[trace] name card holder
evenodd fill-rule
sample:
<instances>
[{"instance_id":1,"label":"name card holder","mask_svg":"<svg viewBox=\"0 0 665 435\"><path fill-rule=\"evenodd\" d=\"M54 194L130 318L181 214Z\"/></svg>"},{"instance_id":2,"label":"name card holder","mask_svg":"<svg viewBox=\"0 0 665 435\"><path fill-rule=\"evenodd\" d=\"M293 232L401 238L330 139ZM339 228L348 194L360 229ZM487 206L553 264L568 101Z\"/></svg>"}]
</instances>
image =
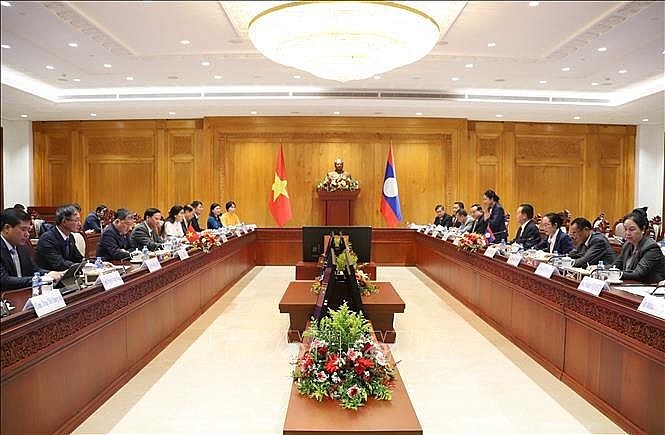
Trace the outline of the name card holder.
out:
<instances>
[{"instance_id":1,"label":"name card holder","mask_svg":"<svg viewBox=\"0 0 665 435\"><path fill-rule=\"evenodd\" d=\"M117 271L113 271L113 272L105 274L100 275L99 278L105 290L109 290L120 286L124 284L124 282L122 278Z\"/></svg>"},{"instance_id":2,"label":"name card holder","mask_svg":"<svg viewBox=\"0 0 665 435\"><path fill-rule=\"evenodd\" d=\"M181 261L186 259L189 258L189 255L186 249L183 248L178 250L177 253L178 256Z\"/></svg>"},{"instance_id":3,"label":"name card holder","mask_svg":"<svg viewBox=\"0 0 665 435\"><path fill-rule=\"evenodd\" d=\"M144 262L145 268L146 266L150 273L154 272L162 268L160 263L158 259L154 257L148 259Z\"/></svg>"},{"instance_id":4,"label":"name card holder","mask_svg":"<svg viewBox=\"0 0 665 435\"><path fill-rule=\"evenodd\" d=\"M534 273L535 274L539 276L543 277L549 280L556 270L556 267L552 265L542 262L541 262L535 270Z\"/></svg>"},{"instance_id":5,"label":"name card holder","mask_svg":"<svg viewBox=\"0 0 665 435\"><path fill-rule=\"evenodd\" d=\"M60 291L52 291L38 296L32 297L28 299L23 309L24 311L33 307L39 318L58 309L65 307L66 305Z\"/></svg>"},{"instance_id":6,"label":"name card holder","mask_svg":"<svg viewBox=\"0 0 665 435\"><path fill-rule=\"evenodd\" d=\"M598 297L603 289L609 289L607 283L603 280L593 278L586 276L582 280L578 286L577 289L586 293L591 294Z\"/></svg>"},{"instance_id":7,"label":"name card holder","mask_svg":"<svg viewBox=\"0 0 665 435\"><path fill-rule=\"evenodd\" d=\"M439 235L439 231L437 230L436 230L432 232L431 236L435 238Z\"/></svg>"},{"instance_id":8,"label":"name card holder","mask_svg":"<svg viewBox=\"0 0 665 435\"><path fill-rule=\"evenodd\" d=\"M665 298L662 298L650 295L646 295L639 306L637 311L641 311L647 313L665 320Z\"/></svg>"},{"instance_id":9,"label":"name card holder","mask_svg":"<svg viewBox=\"0 0 665 435\"><path fill-rule=\"evenodd\" d=\"M228 237L227 239L226 235L222 234L221 237L221 239L222 243L226 243L228 241Z\"/></svg>"},{"instance_id":10,"label":"name card holder","mask_svg":"<svg viewBox=\"0 0 665 435\"><path fill-rule=\"evenodd\" d=\"M519 254L515 253L511 253L506 263L515 267L518 267L521 262L522 258L523 257Z\"/></svg>"},{"instance_id":11,"label":"name card holder","mask_svg":"<svg viewBox=\"0 0 665 435\"><path fill-rule=\"evenodd\" d=\"M496 248L492 247L487 247L483 255L490 258L494 258L494 257L498 251Z\"/></svg>"},{"instance_id":12,"label":"name card holder","mask_svg":"<svg viewBox=\"0 0 665 435\"><path fill-rule=\"evenodd\" d=\"M235 233L236 237L241 237L242 233L241 234L240 230L236 230Z\"/></svg>"}]
</instances>

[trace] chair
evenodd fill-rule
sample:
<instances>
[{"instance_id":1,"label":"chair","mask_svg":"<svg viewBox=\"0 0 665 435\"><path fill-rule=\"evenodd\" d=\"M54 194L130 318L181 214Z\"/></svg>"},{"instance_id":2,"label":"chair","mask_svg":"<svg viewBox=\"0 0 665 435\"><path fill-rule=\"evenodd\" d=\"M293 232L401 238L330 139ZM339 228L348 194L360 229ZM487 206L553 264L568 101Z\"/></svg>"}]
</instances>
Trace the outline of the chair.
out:
<instances>
[{"instance_id":1,"label":"chair","mask_svg":"<svg viewBox=\"0 0 665 435\"><path fill-rule=\"evenodd\" d=\"M83 234L81 233L72 233L74 237L76 246L81 255L85 257L86 253L86 242Z\"/></svg>"},{"instance_id":2,"label":"chair","mask_svg":"<svg viewBox=\"0 0 665 435\"><path fill-rule=\"evenodd\" d=\"M662 220L660 216L656 216L649 221L649 236L653 238L657 241L663 240L664 234L662 223Z\"/></svg>"},{"instance_id":3,"label":"chair","mask_svg":"<svg viewBox=\"0 0 665 435\"><path fill-rule=\"evenodd\" d=\"M623 226L623 221L619 220L614 225L613 231L612 232L615 237L623 238L625 233L624 224Z\"/></svg>"}]
</instances>

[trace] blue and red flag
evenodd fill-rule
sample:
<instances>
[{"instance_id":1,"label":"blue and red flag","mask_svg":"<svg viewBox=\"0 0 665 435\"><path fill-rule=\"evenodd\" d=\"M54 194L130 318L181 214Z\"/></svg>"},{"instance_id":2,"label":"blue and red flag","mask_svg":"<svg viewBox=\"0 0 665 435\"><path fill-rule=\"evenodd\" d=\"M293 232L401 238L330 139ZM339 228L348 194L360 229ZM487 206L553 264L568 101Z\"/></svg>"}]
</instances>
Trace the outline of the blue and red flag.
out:
<instances>
[{"instance_id":1,"label":"blue and red flag","mask_svg":"<svg viewBox=\"0 0 665 435\"><path fill-rule=\"evenodd\" d=\"M493 232L488 224L487 229L485 235L485 237L487 241L488 244L490 244L494 243L496 239Z\"/></svg>"},{"instance_id":2,"label":"blue and red flag","mask_svg":"<svg viewBox=\"0 0 665 435\"><path fill-rule=\"evenodd\" d=\"M388 155L385 173L384 177L380 210L388 225L392 227L397 226L402 219L400 204L398 194L398 186L395 171L395 166L393 158L392 143L391 143Z\"/></svg>"}]
</instances>

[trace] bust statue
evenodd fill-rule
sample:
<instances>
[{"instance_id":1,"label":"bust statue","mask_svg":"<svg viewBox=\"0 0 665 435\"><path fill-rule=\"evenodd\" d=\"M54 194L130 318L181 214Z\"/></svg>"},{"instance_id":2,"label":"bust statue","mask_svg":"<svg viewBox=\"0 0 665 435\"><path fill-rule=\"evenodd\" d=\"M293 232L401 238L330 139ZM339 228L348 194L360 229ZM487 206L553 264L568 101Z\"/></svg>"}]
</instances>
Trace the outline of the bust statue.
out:
<instances>
[{"instance_id":1,"label":"bust statue","mask_svg":"<svg viewBox=\"0 0 665 435\"><path fill-rule=\"evenodd\" d=\"M337 158L334 162L334 171L332 171L328 172L328 176L332 178L336 178L340 177L347 178L351 178L350 174L344 171L344 162L341 158Z\"/></svg>"},{"instance_id":2,"label":"bust statue","mask_svg":"<svg viewBox=\"0 0 665 435\"><path fill-rule=\"evenodd\" d=\"M317 190L330 191L344 190L351 191L359 190L359 182L353 179L349 173L344 170L344 163L341 158L337 158L334 162L334 171L330 171L317 186Z\"/></svg>"}]
</instances>

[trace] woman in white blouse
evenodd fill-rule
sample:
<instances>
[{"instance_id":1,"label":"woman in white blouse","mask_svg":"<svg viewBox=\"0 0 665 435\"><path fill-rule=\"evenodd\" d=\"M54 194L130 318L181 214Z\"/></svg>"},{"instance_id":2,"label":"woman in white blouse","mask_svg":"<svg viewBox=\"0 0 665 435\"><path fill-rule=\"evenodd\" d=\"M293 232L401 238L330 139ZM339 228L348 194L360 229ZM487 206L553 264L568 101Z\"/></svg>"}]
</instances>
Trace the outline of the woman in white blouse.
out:
<instances>
[{"instance_id":1,"label":"woman in white blouse","mask_svg":"<svg viewBox=\"0 0 665 435\"><path fill-rule=\"evenodd\" d=\"M164 225L164 234L167 236L174 236L181 240L185 235L183 229L182 222L185 216L183 206L181 205L173 205L169 211L169 214Z\"/></svg>"}]
</instances>

